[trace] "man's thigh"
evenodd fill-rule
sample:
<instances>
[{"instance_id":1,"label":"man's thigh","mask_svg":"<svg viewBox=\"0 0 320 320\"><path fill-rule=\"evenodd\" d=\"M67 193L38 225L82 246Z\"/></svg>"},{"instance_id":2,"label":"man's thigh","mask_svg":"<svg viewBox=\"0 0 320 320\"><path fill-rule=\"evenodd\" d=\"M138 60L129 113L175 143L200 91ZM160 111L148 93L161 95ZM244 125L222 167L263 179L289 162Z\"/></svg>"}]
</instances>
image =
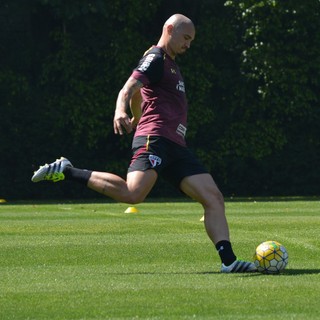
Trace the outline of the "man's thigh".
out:
<instances>
[{"instance_id":1,"label":"man's thigh","mask_svg":"<svg viewBox=\"0 0 320 320\"><path fill-rule=\"evenodd\" d=\"M205 205L210 205L217 199L223 199L222 195L212 177L209 173L205 173L201 174L198 174L186 177L181 181L180 188L183 192L193 199Z\"/></svg>"}]
</instances>

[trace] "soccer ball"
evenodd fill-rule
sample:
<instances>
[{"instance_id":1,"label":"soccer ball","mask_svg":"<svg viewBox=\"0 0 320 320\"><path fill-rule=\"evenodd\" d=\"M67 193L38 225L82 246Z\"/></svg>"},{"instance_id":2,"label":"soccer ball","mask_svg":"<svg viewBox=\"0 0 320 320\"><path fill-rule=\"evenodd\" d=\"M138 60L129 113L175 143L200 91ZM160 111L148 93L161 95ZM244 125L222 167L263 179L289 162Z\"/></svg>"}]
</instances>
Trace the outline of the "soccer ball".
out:
<instances>
[{"instance_id":1,"label":"soccer ball","mask_svg":"<svg viewBox=\"0 0 320 320\"><path fill-rule=\"evenodd\" d=\"M267 241L260 244L256 249L254 257L254 262L256 267L259 272L266 274L276 274L285 269L285 268L288 263L288 254L284 246L279 243L280 242L274 241Z\"/></svg>"}]
</instances>

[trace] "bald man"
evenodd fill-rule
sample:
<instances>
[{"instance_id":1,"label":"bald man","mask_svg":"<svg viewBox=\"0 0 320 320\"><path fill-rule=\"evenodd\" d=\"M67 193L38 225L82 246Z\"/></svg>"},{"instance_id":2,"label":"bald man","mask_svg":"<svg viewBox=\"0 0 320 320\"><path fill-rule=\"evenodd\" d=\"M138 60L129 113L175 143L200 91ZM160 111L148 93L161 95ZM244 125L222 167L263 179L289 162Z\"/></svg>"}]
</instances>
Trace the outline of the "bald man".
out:
<instances>
[{"instance_id":1,"label":"bald man","mask_svg":"<svg viewBox=\"0 0 320 320\"><path fill-rule=\"evenodd\" d=\"M31 181L36 182L47 180L55 181L68 180L76 181L83 184L89 188L120 202L135 204L143 202L155 184L160 174L177 188L191 198L199 202L203 206L206 232L218 251L222 263L221 272L227 273L238 272L252 272L257 271L253 263L236 259L230 241L228 224L226 219L223 197L212 177L195 156L187 147L185 138L187 130L187 104L185 83L175 60L176 56L187 51L195 37L195 28L193 22L187 17L181 14L174 14L165 23L158 43L147 50L119 93L117 99L113 124L115 134L121 135L135 131L132 146L132 157L126 180L112 173L92 171L74 168L68 159L62 157L51 164L47 164L34 173ZM132 117L128 115L130 108Z\"/></svg>"}]
</instances>

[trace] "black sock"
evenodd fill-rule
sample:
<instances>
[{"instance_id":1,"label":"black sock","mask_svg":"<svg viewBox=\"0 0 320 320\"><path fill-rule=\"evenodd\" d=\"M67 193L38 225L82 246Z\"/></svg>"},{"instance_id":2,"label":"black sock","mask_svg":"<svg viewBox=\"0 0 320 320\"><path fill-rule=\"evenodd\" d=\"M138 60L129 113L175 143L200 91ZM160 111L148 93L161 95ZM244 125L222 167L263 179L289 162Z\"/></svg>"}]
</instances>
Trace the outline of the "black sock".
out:
<instances>
[{"instance_id":1,"label":"black sock","mask_svg":"<svg viewBox=\"0 0 320 320\"><path fill-rule=\"evenodd\" d=\"M232 246L230 242L226 240L222 240L224 241L219 241L216 245L216 250L217 248L220 257L223 264L227 266L230 265L237 259L232 249Z\"/></svg>"},{"instance_id":2,"label":"black sock","mask_svg":"<svg viewBox=\"0 0 320 320\"><path fill-rule=\"evenodd\" d=\"M88 181L91 176L92 172L92 171L87 170L83 169L78 169L70 166L66 166L63 172L65 176L65 180L71 180L76 181L87 186Z\"/></svg>"}]
</instances>

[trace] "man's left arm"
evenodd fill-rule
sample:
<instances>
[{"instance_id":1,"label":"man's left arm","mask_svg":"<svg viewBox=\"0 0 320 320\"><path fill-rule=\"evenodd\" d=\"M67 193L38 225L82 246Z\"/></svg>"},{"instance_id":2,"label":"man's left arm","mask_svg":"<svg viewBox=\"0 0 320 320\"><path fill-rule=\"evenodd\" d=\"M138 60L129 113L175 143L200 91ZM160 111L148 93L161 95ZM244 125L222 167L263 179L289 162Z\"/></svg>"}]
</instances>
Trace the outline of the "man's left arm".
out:
<instances>
[{"instance_id":1,"label":"man's left arm","mask_svg":"<svg viewBox=\"0 0 320 320\"><path fill-rule=\"evenodd\" d=\"M131 120L131 124L133 128L135 128L141 118L142 112L141 108L142 98L140 90L138 90L132 97L130 101L130 108L132 116Z\"/></svg>"}]
</instances>

